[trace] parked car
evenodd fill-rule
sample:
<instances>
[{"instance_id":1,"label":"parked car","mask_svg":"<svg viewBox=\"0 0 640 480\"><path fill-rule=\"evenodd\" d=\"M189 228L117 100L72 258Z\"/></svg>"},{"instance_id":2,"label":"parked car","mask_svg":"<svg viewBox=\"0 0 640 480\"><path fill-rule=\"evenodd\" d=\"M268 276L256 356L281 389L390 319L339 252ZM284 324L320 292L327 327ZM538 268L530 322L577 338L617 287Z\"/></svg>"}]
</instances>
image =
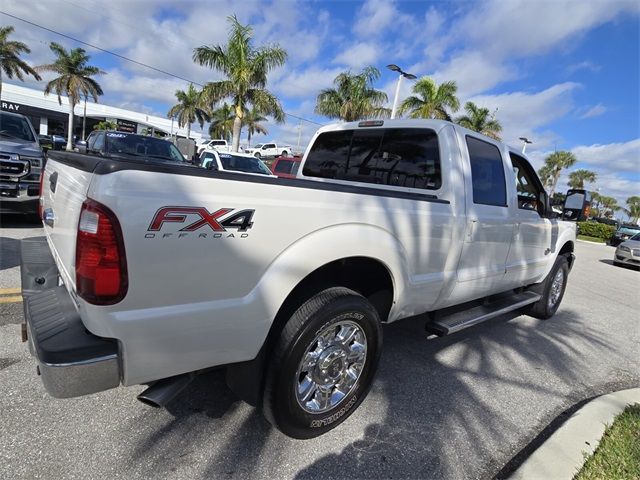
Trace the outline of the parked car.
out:
<instances>
[{"instance_id":1,"label":"parked car","mask_svg":"<svg viewBox=\"0 0 640 480\"><path fill-rule=\"evenodd\" d=\"M255 175L268 176L274 176L271 171L260 159L253 156L241 153L228 153L204 150L200 157L200 166L209 170L238 172Z\"/></svg>"},{"instance_id":2,"label":"parked car","mask_svg":"<svg viewBox=\"0 0 640 480\"><path fill-rule=\"evenodd\" d=\"M576 223L558 221L536 172L521 151L447 121L402 119L344 123L321 128L314 136L295 179L274 179L266 175L212 174L200 168L164 163L162 168L116 158L53 152L46 166L42 192L45 240L23 240L22 275L27 334L45 387L53 397L74 397L124 385L150 385L138 398L149 405L163 406L185 387L196 374L213 367L225 367L228 385L239 397L261 409L272 424L290 437L311 439L341 424L363 401L372 385L382 349L382 324L423 314L429 333L447 335L513 310L544 319L552 317L560 306L574 259Z\"/></svg>"},{"instance_id":3,"label":"parked car","mask_svg":"<svg viewBox=\"0 0 640 480\"><path fill-rule=\"evenodd\" d=\"M35 214L38 210L38 205L40 177L45 157L32 124L26 116L6 111L0 111L0 213L12 213Z\"/></svg>"},{"instance_id":4,"label":"parked car","mask_svg":"<svg viewBox=\"0 0 640 480\"><path fill-rule=\"evenodd\" d=\"M130 133L113 131L95 130L88 137L86 143L80 142L76 148L79 153L109 157L119 157L130 160L134 159L147 161L152 160L157 160L170 162L185 163L186 159L175 146L167 140L148 136Z\"/></svg>"},{"instance_id":5,"label":"parked car","mask_svg":"<svg viewBox=\"0 0 640 480\"><path fill-rule=\"evenodd\" d=\"M291 154L291 146L286 146L278 145L275 143L265 143L263 144L258 144L251 148L245 149L245 153L255 156L259 158L272 158L278 156L287 156Z\"/></svg>"},{"instance_id":6,"label":"parked car","mask_svg":"<svg viewBox=\"0 0 640 480\"><path fill-rule=\"evenodd\" d=\"M613 261L615 265L622 266L629 266L640 267L640 233L637 233L617 246Z\"/></svg>"},{"instance_id":7,"label":"parked car","mask_svg":"<svg viewBox=\"0 0 640 480\"><path fill-rule=\"evenodd\" d=\"M623 224L618 227L610 241L610 245L617 246L623 242L629 239L636 234L640 233L640 226L632 224Z\"/></svg>"},{"instance_id":8,"label":"parked car","mask_svg":"<svg viewBox=\"0 0 640 480\"><path fill-rule=\"evenodd\" d=\"M295 178L300 166L301 162L301 158L298 156L289 157L287 156L280 156L276 157L271 166L271 169L276 176L284 178Z\"/></svg>"},{"instance_id":9,"label":"parked car","mask_svg":"<svg viewBox=\"0 0 640 480\"><path fill-rule=\"evenodd\" d=\"M203 151L208 150L213 150L223 152L231 152L231 145L227 143L227 141L223 139L213 139L204 142L198 146L197 151L197 155L200 155Z\"/></svg>"}]
</instances>

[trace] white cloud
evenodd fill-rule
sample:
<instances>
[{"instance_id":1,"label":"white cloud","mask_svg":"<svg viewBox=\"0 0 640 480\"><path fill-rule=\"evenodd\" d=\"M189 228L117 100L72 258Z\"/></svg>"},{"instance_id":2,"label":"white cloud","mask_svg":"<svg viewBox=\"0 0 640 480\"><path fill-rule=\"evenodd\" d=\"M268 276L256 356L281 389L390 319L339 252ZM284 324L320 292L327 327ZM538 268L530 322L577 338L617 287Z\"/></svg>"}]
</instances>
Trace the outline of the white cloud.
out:
<instances>
[{"instance_id":1,"label":"white cloud","mask_svg":"<svg viewBox=\"0 0 640 480\"><path fill-rule=\"evenodd\" d=\"M312 67L302 71L287 72L282 76L278 82L274 83L272 87L274 91L290 98L303 98L311 96L315 98L321 89L330 87L335 77L342 72L342 68L335 68L323 69L316 67Z\"/></svg>"},{"instance_id":2,"label":"white cloud","mask_svg":"<svg viewBox=\"0 0 640 480\"><path fill-rule=\"evenodd\" d=\"M572 74L581 70L591 71L592 72L596 72L600 71L602 67L590 61L583 61L578 63L572 64L567 67L567 73Z\"/></svg>"},{"instance_id":3,"label":"white cloud","mask_svg":"<svg viewBox=\"0 0 640 480\"><path fill-rule=\"evenodd\" d=\"M536 150L542 149L553 144L555 134L541 130L547 124L566 115L573 107L573 99L572 94L579 85L572 82L564 82L535 93L523 92L516 92L494 95L479 95L468 99L478 105L494 112L497 108L496 117L503 126L502 138L508 144L519 144L519 137L524 136L533 140Z\"/></svg>"},{"instance_id":4,"label":"white cloud","mask_svg":"<svg viewBox=\"0 0 640 480\"><path fill-rule=\"evenodd\" d=\"M398 20L400 15L396 7L394 2L387 0L367 0L356 16L357 20L353 28L354 33L362 37L369 37L381 35L385 30Z\"/></svg>"},{"instance_id":5,"label":"white cloud","mask_svg":"<svg viewBox=\"0 0 640 480\"><path fill-rule=\"evenodd\" d=\"M570 1L556 1L534 2L527 0L493 0L483 4L469 12L456 28L475 45L495 58L504 58L508 55L516 58L544 53L553 48L561 47L574 38L597 26L613 20L626 12L640 12L640 3L633 1L615 1L611 2L597 1L586 2Z\"/></svg>"},{"instance_id":6,"label":"white cloud","mask_svg":"<svg viewBox=\"0 0 640 480\"><path fill-rule=\"evenodd\" d=\"M357 68L376 63L381 51L380 48L373 44L362 42L354 45L346 49L334 59L333 63L338 64L345 65L353 68Z\"/></svg>"},{"instance_id":7,"label":"white cloud","mask_svg":"<svg viewBox=\"0 0 640 480\"><path fill-rule=\"evenodd\" d=\"M572 151L577 157L579 162L585 163L591 166L597 166L612 172L625 172L634 173L640 177L640 138L634 140L622 143L596 144L585 146L574 147Z\"/></svg>"},{"instance_id":8,"label":"white cloud","mask_svg":"<svg viewBox=\"0 0 640 480\"><path fill-rule=\"evenodd\" d=\"M591 107L588 107L585 112L581 114L579 118L582 119L594 118L603 114L608 110L605 106L600 103L596 105Z\"/></svg>"},{"instance_id":9,"label":"white cloud","mask_svg":"<svg viewBox=\"0 0 640 480\"><path fill-rule=\"evenodd\" d=\"M450 80L456 81L458 88L458 96L463 98L486 91L500 83L517 78L517 74L516 70L491 60L481 52L477 51L469 51L456 56L447 64L442 68L437 70L432 76L438 83Z\"/></svg>"}]
</instances>

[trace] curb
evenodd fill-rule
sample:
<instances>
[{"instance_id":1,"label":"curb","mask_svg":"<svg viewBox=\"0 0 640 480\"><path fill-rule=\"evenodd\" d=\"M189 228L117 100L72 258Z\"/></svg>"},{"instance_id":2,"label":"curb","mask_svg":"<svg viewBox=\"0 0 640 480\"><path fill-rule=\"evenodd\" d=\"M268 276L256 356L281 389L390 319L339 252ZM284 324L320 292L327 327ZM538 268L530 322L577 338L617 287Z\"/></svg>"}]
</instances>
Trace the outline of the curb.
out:
<instances>
[{"instance_id":1,"label":"curb","mask_svg":"<svg viewBox=\"0 0 640 480\"><path fill-rule=\"evenodd\" d=\"M587 241L589 240L576 239L577 242L585 243L590 244L596 245L609 246L608 244L599 242Z\"/></svg>"},{"instance_id":2,"label":"curb","mask_svg":"<svg viewBox=\"0 0 640 480\"><path fill-rule=\"evenodd\" d=\"M616 392L598 397L586 404L577 411L536 450L522 464L509 478L513 480L546 479L564 479L571 480L585 463L585 453L588 457L594 452L598 445L607 425L611 424L616 416L624 410L629 404L640 403L640 387Z\"/></svg>"}]
</instances>

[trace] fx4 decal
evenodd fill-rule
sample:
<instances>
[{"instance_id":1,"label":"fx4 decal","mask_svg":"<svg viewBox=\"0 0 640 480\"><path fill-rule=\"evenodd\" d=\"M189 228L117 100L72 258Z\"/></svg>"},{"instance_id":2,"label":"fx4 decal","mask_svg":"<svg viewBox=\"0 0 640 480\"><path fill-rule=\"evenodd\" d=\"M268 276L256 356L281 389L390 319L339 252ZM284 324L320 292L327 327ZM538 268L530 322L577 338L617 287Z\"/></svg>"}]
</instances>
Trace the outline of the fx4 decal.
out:
<instances>
[{"instance_id":1,"label":"fx4 decal","mask_svg":"<svg viewBox=\"0 0 640 480\"><path fill-rule=\"evenodd\" d=\"M200 218L179 229L180 232L193 232L206 226L215 232L225 232L229 229L235 229L239 232L245 232L253 226L252 218L256 210L250 209L241 210L234 213L234 209L230 208L222 208L210 213L206 208L200 207L189 207L172 206L160 208L156 213L147 230L153 232L160 231L165 223L186 223L188 215L194 215Z\"/></svg>"}]
</instances>

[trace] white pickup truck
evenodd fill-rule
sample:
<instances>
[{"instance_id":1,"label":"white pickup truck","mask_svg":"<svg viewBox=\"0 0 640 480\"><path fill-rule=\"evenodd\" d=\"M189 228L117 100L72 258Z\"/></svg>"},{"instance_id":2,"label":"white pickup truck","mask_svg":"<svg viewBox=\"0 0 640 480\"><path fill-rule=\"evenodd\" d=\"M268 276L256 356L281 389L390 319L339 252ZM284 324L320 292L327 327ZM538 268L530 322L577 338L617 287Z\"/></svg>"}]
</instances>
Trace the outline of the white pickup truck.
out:
<instances>
[{"instance_id":1,"label":"white pickup truck","mask_svg":"<svg viewBox=\"0 0 640 480\"><path fill-rule=\"evenodd\" d=\"M207 140L197 146L197 155L201 155L203 151L231 152L231 146L226 140L222 139L213 139L211 140Z\"/></svg>"},{"instance_id":2,"label":"white pickup truck","mask_svg":"<svg viewBox=\"0 0 640 480\"><path fill-rule=\"evenodd\" d=\"M509 311L522 311L542 319L552 317L560 305L574 257L575 225L557 220L535 171L520 151L448 122L431 120L384 120L321 127L309 145L296 179L260 177L136 159L113 159L53 151L46 166L41 196L45 237L22 241L22 274L26 323L23 332L36 356L43 383L53 397L73 397L124 385L149 384L138 399L155 406L165 405L198 373L214 367L226 367L228 384L239 397L261 409L274 426L294 438L311 438L332 429L346 419L365 397L373 381L382 347L381 324L419 315L430 334L446 335Z\"/></svg>"},{"instance_id":3,"label":"white pickup truck","mask_svg":"<svg viewBox=\"0 0 640 480\"><path fill-rule=\"evenodd\" d=\"M253 147L245 149L245 153L255 156L259 158L273 158L277 156L286 156L290 155L292 150L290 146L286 146L278 145L275 143L266 143L262 144L257 144Z\"/></svg>"}]
</instances>

